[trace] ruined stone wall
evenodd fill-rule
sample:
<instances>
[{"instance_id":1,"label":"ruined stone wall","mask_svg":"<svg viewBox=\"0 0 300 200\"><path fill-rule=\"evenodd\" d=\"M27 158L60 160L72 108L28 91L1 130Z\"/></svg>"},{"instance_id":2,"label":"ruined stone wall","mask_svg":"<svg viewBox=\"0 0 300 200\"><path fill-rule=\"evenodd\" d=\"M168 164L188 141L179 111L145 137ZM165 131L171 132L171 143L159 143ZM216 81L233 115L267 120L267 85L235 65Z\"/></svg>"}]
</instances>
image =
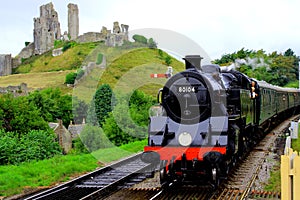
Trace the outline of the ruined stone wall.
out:
<instances>
[{"instance_id":1,"label":"ruined stone wall","mask_svg":"<svg viewBox=\"0 0 300 200\"><path fill-rule=\"evenodd\" d=\"M113 33L108 33L106 37L106 41L105 42L107 46L120 46L125 42L123 41L128 41L128 32L129 26L127 25L121 24L121 28L120 29L119 22L114 22L113 27Z\"/></svg>"},{"instance_id":2,"label":"ruined stone wall","mask_svg":"<svg viewBox=\"0 0 300 200\"><path fill-rule=\"evenodd\" d=\"M22 58L25 59L31 57L33 54L34 56L35 50L35 45L34 43L30 43L30 44L23 48L18 55L14 58L13 57L12 64L12 68L15 68L19 66L22 62Z\"/></svg>"},{"instance_id":3,"label":"ruined stone wall","mask_svg":"<svg viewBox=\"0 0 300 200\"><path fill-rule=\"evenodd\" d=\"M0 76L4 76L12 74L12 59L11 54L0 54Z\"/></svg>"},{"instance_id":4,"label":"ruined stone wall","mask_svg":"<svg viewBox=\"0 0 300 200\"><path fill-rule=\"evenodd\" d=\"M87 32L82 35L78 36L75 41L81 43L92 42L105 41L105 36L99 32Z\"/></svg>"},{"instance_id":5,"label":"ruined stone wall","mask_svg":"<svg viewBox=\"0 0 300 200\"><path fill-rule=\"evenodd\" d=\"M14 95L15 97L18 96L23 96L28 94L30 89L28 88L26 83L21 83L20 85L16 86L0 87L0 94L5 94L10 93Z\"/></svg>"},{"instance_id":6,"label":"ruined stone wall","mask_svg":"<svg viewBox=\"0 0 300 200\"><path fill-rule=\"evenodd\" d=\"M70 3L69 5L68 3L68 33L70 37L71 40L75 40L78 37L79 33L79 13L78 6L75 4Z\"/></svg>"},{"instance_id":7,"label":"ruined stone wall","mask_svg":"<svg viewBox=\"0 0 300 200\"><path fill-rule=\"evenodd\" d=\"M128 32L129 26L127 25L121 24L121 28L119 25L119 22L114 22L113 25L113 31L109 30L105 27L103 26L100 32L92 32L84 33L84 34L77 37L76 42L82 43L91 42L104 41L107 46L112 46L112 47L116 46L120 46L125 42L123 41L128 41Z\"/></svg>"},{"instance_id":8,"label":"ruined stone wall","mask_svg":"<svg viewBox=\"0 0 300 200\"><path fill-rule=\"evenodd\" d=\"M33 31L35 48L36 54L41 54L53 48L54 42L56 40L60 39L61 37L61 33L60 24L58 20L58 15L56 11L55 11L52 3L47 3L49 4L43 5L40 8L40 17L38 18L34 18L34 29Z\"/></svg>"}]
</instances>

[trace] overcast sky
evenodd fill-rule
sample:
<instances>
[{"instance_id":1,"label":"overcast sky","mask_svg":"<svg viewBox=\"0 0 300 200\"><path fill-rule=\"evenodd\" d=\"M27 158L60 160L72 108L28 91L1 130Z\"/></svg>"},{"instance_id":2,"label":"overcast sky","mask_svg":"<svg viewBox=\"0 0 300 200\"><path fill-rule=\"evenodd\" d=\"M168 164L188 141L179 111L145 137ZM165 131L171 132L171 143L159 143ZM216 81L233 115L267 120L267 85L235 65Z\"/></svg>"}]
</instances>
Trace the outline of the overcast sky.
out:
<instances>
[{"instance_id":1,"label":"overcast sky","mask_svg":"<svg viewBox=\"0 0 300 200\"><path fill-rule=\"evenodd\" d=\"M24 46L25 41L33 41L33 17L39 17L39 7L50 2L54 3L54 8L58 13L62 33L67 30L67 7L68 3L74 3L79 5L79 14L80 34L91 31L95 31L99 32L103 25L112 30L112 25L114 21L129 25L129 30L148 28L156 28L165 29L177 32L184 35L194 41L203 48L212 59L220 58L222 54L234 52L242 48L254 50L264 49L268 54L274 51L283 52L290 47L299 57L300 53L300 0L294 0L225 0L151 0L75 0L71 1L53 0L6 0L1 2L0 13L0 54L8 54L17 55Z\"/></svg>"}]
</instances>

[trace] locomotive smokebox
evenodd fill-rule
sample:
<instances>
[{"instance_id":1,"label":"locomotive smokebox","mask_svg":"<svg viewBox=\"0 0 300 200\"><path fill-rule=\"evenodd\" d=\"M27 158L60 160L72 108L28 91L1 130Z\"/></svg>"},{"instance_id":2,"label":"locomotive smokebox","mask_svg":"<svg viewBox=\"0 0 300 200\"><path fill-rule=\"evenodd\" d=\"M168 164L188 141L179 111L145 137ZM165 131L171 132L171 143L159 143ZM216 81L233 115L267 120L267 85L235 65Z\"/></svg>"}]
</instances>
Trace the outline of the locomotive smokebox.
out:
<instances>
[{"instance_id":1,"label":"locomotive smokebox","mask_svg":"<svg viewBox=\"0 0 300 200\"><path fill-rule=\"evenodd\" d=\"M199 55L188 55L186 56L184 57L186 58L182 58L185 60L186 69L195 68L198 70L202 70L201 67L201 60L204 58Z\"/></svg>"}]
</instances>

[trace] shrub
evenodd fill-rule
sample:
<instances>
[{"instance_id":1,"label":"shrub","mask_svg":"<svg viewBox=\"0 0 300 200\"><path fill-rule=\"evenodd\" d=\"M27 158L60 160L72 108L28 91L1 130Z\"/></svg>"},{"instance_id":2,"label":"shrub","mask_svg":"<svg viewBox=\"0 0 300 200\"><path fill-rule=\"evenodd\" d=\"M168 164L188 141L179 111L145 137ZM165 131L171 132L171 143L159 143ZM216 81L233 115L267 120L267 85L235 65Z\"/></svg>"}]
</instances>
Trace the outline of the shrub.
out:
<instances>
[{"instance_id":1,"label":"shrub","mask_svg":"<svg viewBox=\"0 0 300 200\"><path fill-rule=\"evenodd\" d=\"M103 58L103 54L99 53L97 56L96 64L98 65L102 63Z\"/></svg>"},{"instance_id":2,"label":"shrub","mask_svg":"<svg viewBox=\"0 0 300 200\"><path fill-rule=\"evenodd\" d=\"M22 96L15 98L9 94L1 96L0 101L0 124L3 126L1 128L8 132L17 132L18 134L22 134L27 132L31 130L46 130L48 127L48 125L41 116L39 108L32 104L26 96Z\"/></svg>"},{"instance_id":3,"label":"shrub","mask_svg":"<svg viewBox=\"0 0 300 200\"><path fill-rule=\"evenodd\" d=\"M64 52L70 48L76 46L76 42L72 41L70 41L66 42L63 46L62 51Z\"/></svg>"},{"instance_id":4,"label":"shrub","mask_svg":"<svg viewBox=\"0 0 300 200\"><path fill-rule=\"evenodd\" d=\"M55 40L54 43L54 48L58 48L62 46L63 45L63 41L61 40Z\"/></svg>"},{"instance_id":5,"label":"shrub","mask_svg":"<svg viewBox=\"0 0 300 200\"><path fill-rule=\"evenodd\" d=\"M105 148L112 147L111 143L110 142L106 137L101 128L97 126L94 126L87 124L83 129L80 135L80 138L85 147L91 152L97 150L101 148ZM84 148L79 146L81 150L84 150Z\"/></svg>"},{"instance_id":6,"label":"shrub","mask_svg":"<svg viewBox=\"0 0 300 200\"><path fill-rule=\"evenodd\" d=\"M60 154L61 152L58 142L55 142L56 137L52 130L42 131L44 130L34 130L27 132L29 133L24 133L20 135L14 132L5 132L4 130L0 130L0 165L11 164L15 165L23 162L35 160L41 160L46 159L52 157L57 154Z\"/></svg>"},{"instance_id":7,"label":"shrub","mask_svg":"<svg viewBox=\"0 0 300 200\"><path fill-rule=\"evenodd\" d=\"M148 47L151 49L156 49L157 47L157 43L153 40L155 39L151 38L148 40Z\"/></svg>"},{"instance_id":8,"label":"shrub","mask_svg":"<svg viewBox=\"0 0 300 200\"><path fill-rule=\"evenodd\" d=\"M141 35L139 35L135 34L135 36L134 34L132 38L136 41L134 42L144 43L142 44L147 44L148 42L147 38Z\"/></svg>"},{"instance_id":9,"label":"shrub","mask_svg":"<svg viewBox=\"0 0 300 200\"><path fill-rule=\"evenodd\" d=\"M165 64L169 66L170 66L170 65L172 62L171 58L168 54L164 59L165 59Z\"/></svg>"},{"instance_id":10,"label":"shrub","mask_svg":"<svg viewBox=\"0 0 300 200\"><path fill-rule=\"evenodd\" d=\"M76 72L72 72L66 75L65 83L68 84L74 84L75 80L77 76L77 73Z\"/></svg>"}]
</instances>

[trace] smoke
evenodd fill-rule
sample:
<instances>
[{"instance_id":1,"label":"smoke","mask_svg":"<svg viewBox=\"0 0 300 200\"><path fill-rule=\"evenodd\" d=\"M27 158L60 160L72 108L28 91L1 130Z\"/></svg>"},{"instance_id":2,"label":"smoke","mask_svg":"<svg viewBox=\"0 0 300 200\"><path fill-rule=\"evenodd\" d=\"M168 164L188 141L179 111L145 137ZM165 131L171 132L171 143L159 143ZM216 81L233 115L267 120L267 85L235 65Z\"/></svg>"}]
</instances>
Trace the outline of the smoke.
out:
<instances>
[{"instance_id":1,"label":"smoke","mask_svg":"<svg viewBox=\"0 0 300 200\"><path fill-rule=\"evenodd\" d=\"M269 71L270 67L269 63L265 62L264 58L252 58L248 57L244 59L236 59L234 63L231 65L234 65L235 69L239 69L242 65L246 65L251 66L252 70L254 70L261 67L266 67L267 71L268 69Z\"/></svg>"}]
</instances>

